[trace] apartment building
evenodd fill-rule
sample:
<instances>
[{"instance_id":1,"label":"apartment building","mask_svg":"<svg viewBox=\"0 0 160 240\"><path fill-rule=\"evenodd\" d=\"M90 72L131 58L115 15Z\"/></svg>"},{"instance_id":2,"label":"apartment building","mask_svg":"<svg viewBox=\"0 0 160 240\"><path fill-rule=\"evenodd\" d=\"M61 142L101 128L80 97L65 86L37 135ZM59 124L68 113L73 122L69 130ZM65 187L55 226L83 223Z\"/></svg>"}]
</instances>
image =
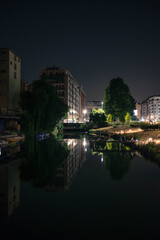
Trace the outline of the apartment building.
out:
<instances>
[{"instance_id":1,"label":"apartment building","mask_svg":"<svg viewBox=\"0 0 160 240\"><path fill-rule=\"evenodd\" d=\"M55 87L58 95L69 107L68 117L66 120L66 122L77 122L80 120L81 110L80 103L81 105L80 93L79 86L78 84L72 75L68 70L63 70L56 67L50 67L52 68L47 68L43 70L40 71L40 78L41 80L45 80L50 84Z\"/></svg>"},{"instance_id":2,"label":"apartment building","mask_svg":"<svg viewBox=\"0 0 160 240\"><path fill-rule=\"evenodd\" d=\"M154 95L149 97L141 103L141 111L142 121L149 121L156 122L160 121L160 95Z\"/></svg>"},{"instance_id":3,"label":"apartment building","mask_svg":"<svg viewBox=\"0 0 160 240\"><path fill-rule=\"evenodd\" d=\"M141 104L137 102L136 103L136 109L134 110L134 114L140 121L141 117Z\"/></svg>"},{"instance_id":4,"label":"apartment building","mask_svg":"<svg viewBox=\"0 0 160 240\"><path fill-rule=\"evenodd\" d=\"M85 110L86 106L86 95L82 87L83 86L79 87L79 100L80 98L79 102L80 100L79 109L80 117L79 118L79 122L83 122L85 117L85 114L84 113L86 109Z\"/></svg>"},{"instance_id":5,"label":"apartment building","mask_svg":"<svg viewBox=\"0 0 160 240\"><path fill-rule=\"evenodd\" d=\"M8 48L0 48L0 113L3 114L16 114L19 110L19 104L18 106L20 90L21 82L21 60L16 54L14 51Z\"/></svg>"}]
</instances>

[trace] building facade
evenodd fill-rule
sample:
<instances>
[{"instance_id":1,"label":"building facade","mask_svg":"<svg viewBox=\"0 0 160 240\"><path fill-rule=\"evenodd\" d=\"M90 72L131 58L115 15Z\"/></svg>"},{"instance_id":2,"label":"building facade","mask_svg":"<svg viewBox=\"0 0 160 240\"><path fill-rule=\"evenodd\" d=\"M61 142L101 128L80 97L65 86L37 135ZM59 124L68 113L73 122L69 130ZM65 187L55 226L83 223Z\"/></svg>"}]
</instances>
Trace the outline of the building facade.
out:
<instances>
[{"instance_id":1,"label":"building facade","mask_svg":"<svg viewBox=\"0 0 160 240\"><path fill-rule=\"evenodd\" d=\"M134 114L140 121L141 117L141 104L137 102L136 103L136 109L134 110Z\"/></svg>"},{"instance_id":2,"label":"building facade","mask_svg":"<svg viewBox=\"0 0 160 240\"><path fill-rule=\"evenodd\" d=\"M55 87L56 90L59 97L67 104L69 108L68 117L66 120L68 122L79 122L79 121L81 117L81 108L80 106L81 102L79 86L75 79L74 78L68 70L62 70L56 67L50 67L52 68L47 68L43 70L40 71L40 78L41 80L45 80L50 84Z\"/></svg>"},{"instance_id":3,"label":"building facade","mask_svg":"<svg viewBox=\"0 0 160 240\"><path fill-rule=\"evenodd\" d=\"M86 110L86 95L82 87L79 87L79 100L80 98L79 103L80 101L79 108L79 114L80 112L79 122L83 122L86 116L85 117L86 112L85 114Z\"/></svg>"},{"instance_id":4,"label":"building facade","mask_svg":"<svg viewBox=\"0 0 160 240\"><path fill-rule=\"evenodd\" d=\"M18 105L21 85L21 59L16 55L14 51L8 48L0 48L0 113L3 114L16 114L19 110L19 103Z\"/></svg>"},{"instance_id":5,"label":"building facade","mask_svg":"<svg viewBox=\"0 0 160 240\"><path fill-rule=\"evenodd\" d=\"M149 97L144 101L141 104L141 111L142 121L144 121L159 122L160 120L160 95L156 95Z\"/></svg>"}]
</instances>

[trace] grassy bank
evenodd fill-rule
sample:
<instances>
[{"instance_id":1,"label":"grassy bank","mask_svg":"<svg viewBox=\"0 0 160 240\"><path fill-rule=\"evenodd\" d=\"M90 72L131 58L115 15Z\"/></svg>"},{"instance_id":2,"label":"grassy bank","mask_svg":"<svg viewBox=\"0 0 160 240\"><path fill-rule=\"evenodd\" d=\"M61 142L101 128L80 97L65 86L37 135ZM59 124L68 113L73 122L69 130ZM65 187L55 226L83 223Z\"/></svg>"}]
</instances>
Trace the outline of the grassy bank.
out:
<instances>
[{"instance_id":1,"label":"grassy bank","mask_svg":"<svg viewBox=\"0 0 160 240\"><path fill-rule=\"evenodd\" d=\"M136 144L132 147L136 150L141 153L141 155L145 157L148 161L149 160L156 162L159 166L160 168L160 144L150 143L146 144Z\"/></svg>"}]
</instances>

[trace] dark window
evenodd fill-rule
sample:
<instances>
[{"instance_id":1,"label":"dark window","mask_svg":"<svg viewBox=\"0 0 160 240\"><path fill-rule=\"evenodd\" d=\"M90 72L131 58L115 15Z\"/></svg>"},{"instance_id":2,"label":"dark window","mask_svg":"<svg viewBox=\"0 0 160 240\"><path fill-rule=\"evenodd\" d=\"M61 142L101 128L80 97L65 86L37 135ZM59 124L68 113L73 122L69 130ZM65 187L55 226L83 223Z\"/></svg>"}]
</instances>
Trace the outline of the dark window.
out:
<instances>
[{"instance_id":1,"label":"dark window","mask_svg":"<svg viewBox=\"0 0 160 240\"><path fill-rule=\"evenodd\" d=\"M13 201L14 203L16 199L16 195L14 195L13 197Z\"/></svg>"},{"instance_id":2,"label":"dark window","mask_svg":"<svg viewBox=\"0 0 160 240\"><path fill-rule=\"evenodd\" d=\"M13 193L17 192L16 191L16 186L14 186L13 189Z\"/></svg>"},{"instance_id":3,"label":"dark window","mask_svg":"<svg viewBox=\"0 0 160 240\"><path fill-rule=\"evenodd\" d=\"M11 66L12 65L12 61L10 61Z\"/></svg>"},{"instance_id":4,"label":"dark window","mask_svg":"<svg viewBox=\"0 0 160 240\"><path fill-rule=\"evenodd\" d=\"M17 58L16 55L14 55L14 59L16 62Z\"/></svg>"},{"instance_id":5,"label":"dark window","mask_svg":"<svg viewBox=\"0 0 160 240\"><path fill-rule=\"evenodd\" d=\"M14 69L16 70L17 69L17 65L14 63Z\"/></svg>"},{"instance_id":6,"label":"dark window","mask_svg":"<svg viewBox=\"0 0 160 240\"><path fill-rule=\"evenodd\" d=\"M16 80L16 72L14 72L14 77Z\"/></svg>"},{"instance_id":7,"label":"dark window","mask_svg":"<svg viewBox=\"0 0 160 240\"><path fill-rule=\"evenodd\" d=\"M4 69L3 68L0 72L2 73L6 73L6 70Z\"/></svg>"}]
</instances>

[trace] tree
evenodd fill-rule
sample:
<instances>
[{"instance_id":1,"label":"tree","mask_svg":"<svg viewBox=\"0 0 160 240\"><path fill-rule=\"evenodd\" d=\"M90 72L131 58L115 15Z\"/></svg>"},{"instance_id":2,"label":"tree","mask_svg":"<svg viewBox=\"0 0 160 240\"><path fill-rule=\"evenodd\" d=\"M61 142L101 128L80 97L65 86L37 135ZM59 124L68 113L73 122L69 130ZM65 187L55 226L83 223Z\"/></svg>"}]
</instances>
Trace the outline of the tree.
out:
<instances>
[{"instance_id":1,"label":"tree","mask_svg":"<svg viewBox=\"0 0 160 240\"><path fill-rule=\"evenodd\" d=\"M106 122L106 117L104 111L101 109L97 109L97 110L93 108L91 113L90 114L90 122L97 123L95 124L100 124L100 125Z\"/></svg>"},{"instance_id":2,"label":"tree","mask_svg":"<svg viewBox=\"0 0 160 240\"><path fill-rule=\"evenodd\" d=\"M124 85L123 79L119 78L116 78L111 80L109 86L106 88L104 98L104 103L103 108L105 112L106 116L107 115L111 114L114 120L120 119L120 121L124 122L125 120L126 111L127 112L129 112L131 116L133 115L133 111L135 108L135 101L133 97L132 97L130 93L129 88L125 83Z\"/></svg>"},{"instance_id":3,"label":"tree","mask_svg":"<svg viewBox=\"0 0 160 240\"><path fill-rule=\"evenodd\" d=\"M128 123L129 121L130 123L131 117L128 111L125 117L125 121Z\"/></svg>"},{"instance_id":4,"label":"tree","mask_svg":"<svg viewBox=\"0 0 160 240\"><path fill-rule=\"evenodd\" d=\"M107 122L112 122L112 115L110 113L107 117Z\"/></svg>"},{"instance_id":5,"label":"tree","mask_svg":"<svg viewBox=\"0 0 160 240\"><path fill-rule=\"evenodd\" d=\"M42 80L37 80L32 83L32 91L30 92L22 92L20 96L20 105L23 111L22 120L22 127L24 131L27 135L35 135L36 133L43 132L51 132L59 121L64 117L68 110L68 106L59 98L54 87L53 87L44 81Z\"/></svg>"}]
</instances>

